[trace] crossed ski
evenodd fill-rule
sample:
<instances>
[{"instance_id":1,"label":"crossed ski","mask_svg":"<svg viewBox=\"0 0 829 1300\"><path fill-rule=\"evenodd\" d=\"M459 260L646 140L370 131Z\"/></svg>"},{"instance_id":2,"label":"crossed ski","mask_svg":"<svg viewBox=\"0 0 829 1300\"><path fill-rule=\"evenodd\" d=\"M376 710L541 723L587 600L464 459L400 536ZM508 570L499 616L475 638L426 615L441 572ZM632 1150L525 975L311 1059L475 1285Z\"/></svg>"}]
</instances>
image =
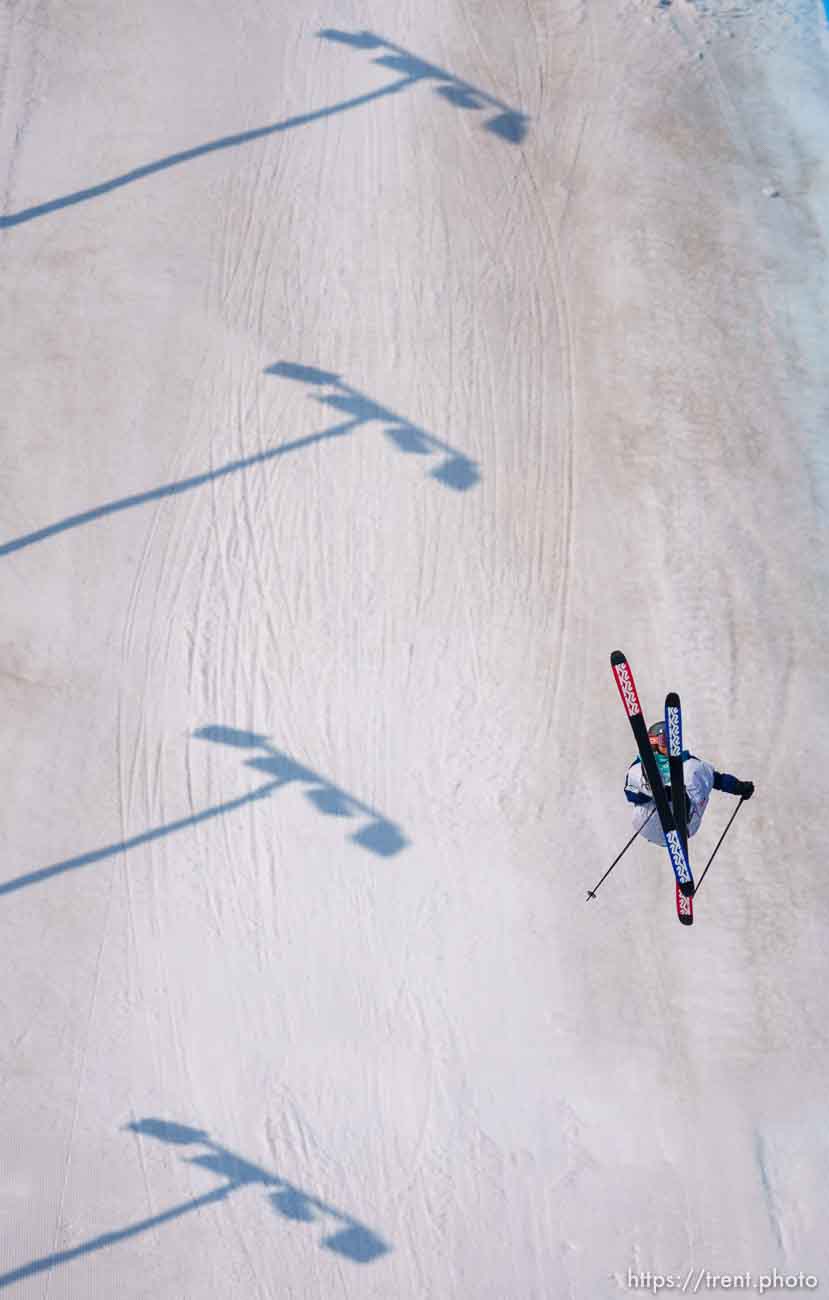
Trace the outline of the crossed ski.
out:
<instances>
[{"instance_id":1,"label":"crossed ski","mask_svg":"<svg viewBox=\"0 0 829 1300\"><path fill-rule=\"evenodd\" d=\"M679 696L674 692L669 693L665 702L665 717L671 785L671 800L670 804L652 751L645 721L632 673L625 655L619 650L611 654L612 671L635 738L642 766L650 786L672 868L676 879L676 902L678 919L685 925L692 924L694 883L688 857L683 762L681 708Z\"/></svg>"}]
</instances>

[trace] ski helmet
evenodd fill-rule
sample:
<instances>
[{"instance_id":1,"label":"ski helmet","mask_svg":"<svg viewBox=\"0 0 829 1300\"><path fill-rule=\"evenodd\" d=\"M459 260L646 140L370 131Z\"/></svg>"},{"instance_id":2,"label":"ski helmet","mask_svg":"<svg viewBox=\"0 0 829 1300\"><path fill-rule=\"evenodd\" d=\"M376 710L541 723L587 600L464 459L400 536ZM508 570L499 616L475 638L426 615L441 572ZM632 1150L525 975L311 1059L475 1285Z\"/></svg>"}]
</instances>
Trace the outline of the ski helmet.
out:
<instances>
[{"instance_id":1,"label":"ski helmet","mask_svg":"<svg viewBox=\"0 0 829 1300\"><path fill-rule=\"evenodd\" d=\"M667 739L666 726L663 720L654 723L649 727L648 732L651 747L657 750L661 753L667 753Z\"/></svg>"}]
</instances>

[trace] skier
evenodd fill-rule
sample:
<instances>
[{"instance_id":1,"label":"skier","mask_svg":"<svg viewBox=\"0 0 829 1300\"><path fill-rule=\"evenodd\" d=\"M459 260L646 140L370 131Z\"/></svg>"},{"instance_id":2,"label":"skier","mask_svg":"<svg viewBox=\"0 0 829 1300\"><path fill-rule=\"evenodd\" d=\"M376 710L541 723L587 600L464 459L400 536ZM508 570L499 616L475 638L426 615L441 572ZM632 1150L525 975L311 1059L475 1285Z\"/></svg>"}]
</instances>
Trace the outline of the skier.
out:
<instances>
[{"instance_id":1,"label":"skier","mask_svg":"<svg viewBox=\"0 0 829 1300\"><path fill-rule=\"evenodd\" d=\"M687 835L692 837L699 828L709 800L711 789L715 789L747 799L755 792L753 782L739 780L732 775L718 772L708 763L683 750L683 772L686 800ZM650 786L638 756L628 770L625 783L625 796L634 805L633 828L654 844L663 844L663 836L658 817L649 815L655 810ZM647 731L668 800L671 796L667 738L664 720L653 724Z\"/></svg>"}]
</instances>

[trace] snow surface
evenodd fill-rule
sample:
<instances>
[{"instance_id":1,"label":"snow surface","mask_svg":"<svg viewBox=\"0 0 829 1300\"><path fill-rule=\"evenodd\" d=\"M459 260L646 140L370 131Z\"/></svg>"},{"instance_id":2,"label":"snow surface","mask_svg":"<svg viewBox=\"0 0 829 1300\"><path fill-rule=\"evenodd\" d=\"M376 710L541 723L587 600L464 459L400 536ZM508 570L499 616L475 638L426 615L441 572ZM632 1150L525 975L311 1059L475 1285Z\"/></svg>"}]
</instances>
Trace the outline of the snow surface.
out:
<instances>
[{"instance_id":1,"label":"snow surface","mask_svg":"<svg viewBox=\"0 0 829 1300\"><path fill-rule=\"evenodd\" d=\"M0 11L3 361L0 528L3 850L0 883L0 1288L19 1298L343 1297L597 1300L634 1291L628 1272L811 1273L829 1287L825 846L822 821L827 764L827 291L829 43L821 0L440 0L233 1L7 0ZM614 647L627 651L650 715L678 688L692 750L757 785L704 883L692 931L678 926L665 854L638 843L588 906L584 898L630 832L621 784L632 746L607 661ZM691 856L699 870L734 804L715 795Z\"/></svg>"}]
</instances>

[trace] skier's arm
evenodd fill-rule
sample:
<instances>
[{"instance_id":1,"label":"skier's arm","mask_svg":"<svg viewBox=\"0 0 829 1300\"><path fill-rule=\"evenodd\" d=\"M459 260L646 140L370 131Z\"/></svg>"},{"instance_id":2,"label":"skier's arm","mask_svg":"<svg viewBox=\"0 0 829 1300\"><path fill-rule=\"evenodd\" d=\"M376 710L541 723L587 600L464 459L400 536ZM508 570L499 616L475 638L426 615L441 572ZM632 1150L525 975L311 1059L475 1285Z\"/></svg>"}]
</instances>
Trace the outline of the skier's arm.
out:
<instances>
[{"instance_id":1,"label":"skier's arm","mask_svg":"<svg viewBox=\"0 0 829 1300\"><path fill-rule=\"evenodd\" d=\"M652 802L652 797L640 792L631 791L626 786L625 791L626 800L636 805L642 805Z\"/></svg>"},{"instance_id":2,"label":"skier's arm","mask_svg":"<svg viewBox=\"0 0 829 1300\"><path fill-rule=\"evenodd\" d=\"M625 795L627 800L636 805L643 805L653 802L651 792L645 793L642 789L643 774L641 765L636 761L627 772L625 783Z\"/></svg>"},{"instance_id":3,"label":"skier's arm","mask_svg":"<svg viewBox=\"0 0 829 1300\"><path fill-rule=\"evenodd\" d=\"M740 780L731 774L714 771L714 789L747 799L751 798L754 792L754 786L752 782Z\"/></svg>"}]
</instances>

